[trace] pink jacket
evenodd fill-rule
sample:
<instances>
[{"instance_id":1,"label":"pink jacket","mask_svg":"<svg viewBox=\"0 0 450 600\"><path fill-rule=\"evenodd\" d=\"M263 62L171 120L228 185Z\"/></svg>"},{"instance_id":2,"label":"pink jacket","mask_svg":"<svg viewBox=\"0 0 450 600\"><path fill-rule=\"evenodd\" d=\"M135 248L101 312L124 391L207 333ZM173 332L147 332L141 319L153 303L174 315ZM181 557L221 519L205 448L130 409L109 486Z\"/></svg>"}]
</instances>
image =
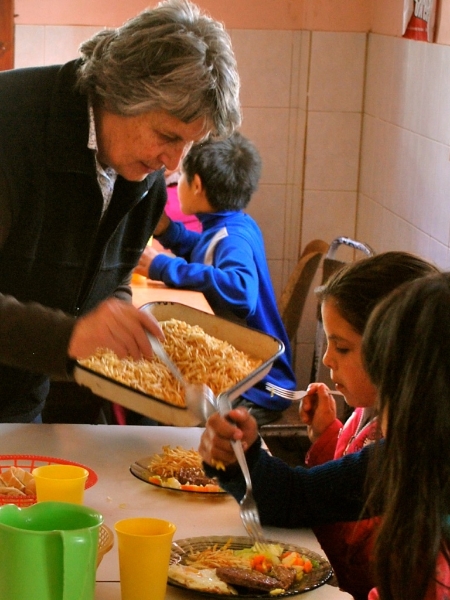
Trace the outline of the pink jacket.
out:
<instances>
[{"instance_id":1,"label":"pink jacket","mask_svg":"<svg viewBox=\"0 0 450 600\"><path fill-rule=\"evenodd\" d=\"M167 194L168 198L166 204L165 211L171 220L180 221L185 225L187 229L201 233L202 231L202 225L195 215L185 215L181 210L178 197L177 186L172 184L167 186Z\"/></svg>"},{"instance_id":2,"label":"pink jacket","mask_svg":"<svg viewBox=\"0 0 450 600\"><path fill-rule=\"evenodd\" d=\"M361 428L361 423L365 416L367 409L357 407L343 426L339 418L335 420L310 448L306 456L305 461L308 466L312 467L360 450L365 446L376 441L376 422L373 418Z\"/></svg>"},{"instance_id":3,"label":"pink jacket","mask_svg":"<svg viewBox=\"0 0 450 600\"><path fill-rule=\"evenodd\" d=\"M345 522L316 526L313 530L336 574L340 588L351 594L357 600L366 600L370 590L375 586L371 571L371 556L373 548L374 537L373 532L380 519L366 519L355 522ZM343 426L337 418L311 447L306 457L306 465L314 466L342 456L346 454L359 451L366 445L374 442L377 434L376 422L367 409L357 408ZM369 421L364 424L368 417Z\"/></svg>"}]
</instances>

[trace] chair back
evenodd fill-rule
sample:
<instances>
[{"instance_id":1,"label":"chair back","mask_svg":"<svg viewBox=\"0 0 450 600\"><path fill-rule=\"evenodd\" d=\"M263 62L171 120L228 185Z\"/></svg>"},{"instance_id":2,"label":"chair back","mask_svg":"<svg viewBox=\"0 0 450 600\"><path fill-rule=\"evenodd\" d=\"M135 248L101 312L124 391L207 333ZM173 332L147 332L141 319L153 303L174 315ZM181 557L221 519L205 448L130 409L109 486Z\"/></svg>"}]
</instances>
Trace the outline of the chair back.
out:
<instances>
[{"instance_id":1,"label":"chair back","mask_svg":"<svg viewBox=\"0 0 450 600\"><path fill-rule=\"evenodd\" d=\"M310 291L313 279L318 269L320 262L323 257L329 250L329 245L325 242L321 240L312 240L305 248L281 295L278 305L279 311L289 339L294 349L295 345L295 338L298 330L306 300Z\"/></svg>"}]
</instances>

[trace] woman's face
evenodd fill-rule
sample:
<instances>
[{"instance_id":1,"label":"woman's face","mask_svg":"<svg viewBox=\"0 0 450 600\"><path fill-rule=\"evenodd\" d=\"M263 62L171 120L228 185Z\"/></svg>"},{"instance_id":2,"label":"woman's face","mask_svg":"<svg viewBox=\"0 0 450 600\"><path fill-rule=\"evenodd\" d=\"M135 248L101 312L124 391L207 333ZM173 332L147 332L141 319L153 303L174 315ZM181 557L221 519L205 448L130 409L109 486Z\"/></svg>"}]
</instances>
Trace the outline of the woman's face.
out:
<instances>
[{"instance_id":1,"label":"woman's face","mask_svg":"<svg viewBox=\"0 0 450 600\"><path fill-rule=\"evenodd\" d=\"M95 110L95 119L98 149L98 159L102 165L111 167L124 178L130 181L142 181L152 172L160 169L164 166L170 170L175 170L193 143L202 140L206 135L204 118L200 118L190 123L185 123L164 111L156 110L133 116L118 115L98 106Z\"/></svg>"},{"instance_id":2,"label":"woman's face","mask_svg":"<svg viewBox=\"0 0 450 600\"><path fill-rule=\"evenodd\" d=\"M322 304L321 309L324 329L327 340L327 349L323 358L323 362L330 370L330 376L335 385L336 389L343 393L348 404L353 407L372 407L376 401L376 389L372 384L363 366L361 348L362 338L340 314L332 298L328 298Z\"/></svg>"}]
</instances>

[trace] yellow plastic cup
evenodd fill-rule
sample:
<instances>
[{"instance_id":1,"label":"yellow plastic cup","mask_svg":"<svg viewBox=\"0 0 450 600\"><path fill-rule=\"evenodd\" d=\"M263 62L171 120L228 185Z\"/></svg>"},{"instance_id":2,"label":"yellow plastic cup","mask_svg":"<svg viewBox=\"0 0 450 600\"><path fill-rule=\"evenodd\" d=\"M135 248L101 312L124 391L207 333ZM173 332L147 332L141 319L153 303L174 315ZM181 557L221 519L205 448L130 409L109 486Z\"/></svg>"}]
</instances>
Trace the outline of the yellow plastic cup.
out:
<instances>
[{"instance_id":1,"label":"yellow plastic cup","mask_svg":"<svg viewBox=\"0 0 450 600\"><path fill-rule=\"evenodd\" d=\"M118 549L120 574L121 596L122 600L164 600L166 592L172 538L176 530L175 524L160 519L139 517L126 519L116 522L115 529L118 539Z\"/></svg>"},{"instance_id":2,"label":"yellow plastic cup","mask_svg":"<svg viewBox=\"0 0 450 600\"><path fill-rule=\"evenodd\" d=\"M74 465L61 465L60 464L42 466L35 468L32 472L36 486L36 494L38 502L48 501L67 502L77 504L83 504L85 484L89 474L87 470L82 467Z\"/></svg>"}]
</instances>

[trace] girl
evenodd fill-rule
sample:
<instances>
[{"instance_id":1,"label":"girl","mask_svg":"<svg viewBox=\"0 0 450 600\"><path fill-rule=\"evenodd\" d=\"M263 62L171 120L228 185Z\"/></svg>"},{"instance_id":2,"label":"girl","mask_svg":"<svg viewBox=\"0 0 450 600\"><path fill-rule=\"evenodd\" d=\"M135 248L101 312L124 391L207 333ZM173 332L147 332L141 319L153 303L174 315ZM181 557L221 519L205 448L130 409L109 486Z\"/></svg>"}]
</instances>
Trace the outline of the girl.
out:
<instances>
[{"instance_id":1,"label":"girl","mask_svg":"<svg viewBox=\"0 0 450 600\"><path fill-rule=\"evenodd\" d=\"M328 344L323 363L330 368L332 379L339 390L343 392L349 405L357 408L344 427L336 418L335 403L324 384L313 384L309 387L310 395L304 399L301 415L303 421L308 423L311 434L316 440L309 453L309 464L313 465L354 452L371 443L378 437L375 415L376 389L370 380L363 364L361 349L362 336L370 314L377 303L401 284L438 271L431 264L413 255L403 252L388 252L347 265L332 277L319 291L323 321ZM335 571L340 587L351 594L358 600L367 600L367 596L374 584L371 568L371 555L374 529L378 521L374 519L359 520L359 510L353 518L345 517L328 518L320 523L308 523L313 529ZM207 431L204 439L205 445L210 442ZM270 514L269 521L273 524L274 515Z\"/></svg>"},{"instance_id":2,"label":"girl","mask_svg":"<svg viewBox=\"0 0 450 600\"><path fill-rule=\"evenodd\" d=\"M378 589L370 594L369 599L394 600L447 600L450 596L450 323L450 272L426 277L403 287L380 305L371 318L363 342L363 352L367 370L373 383L377 386L382 427L386 437L383 460L375 463L371 470L373 483L371 505L377 506L380 498L383 503L383 518L376 545L376 570Z\"/></svg>"},{"instance_id":3,"label":"girl","mask_svg":"<svg viewBox=\"0 0 450 600\"><path fill-rule=\"evenodd\" d=\"M344 425L336 417L336 404L326 384L314 383L308 387L309 394L303 401L300 411L300 419L308 425L308 434L313 443L306 457L306 465L313 466L358 450L375 441L379 434L375 412L376 388L371 382L363 364L361 351L362 337L369 317L376 304L402 283L437 271L432 265L413 255L402 252L388 252L348 265L332 276L318 291L324 327L327 338L327 348L323 359L337 390L342 392L348 405L355 409ZM314 531L334 570L341 588L353 595L356 600L366 600L368 593L373 586L370 557L372 548L373 531L379 521L366 519L356 522L337 523L317 526Z\"/></svg>"}]
</instances>

